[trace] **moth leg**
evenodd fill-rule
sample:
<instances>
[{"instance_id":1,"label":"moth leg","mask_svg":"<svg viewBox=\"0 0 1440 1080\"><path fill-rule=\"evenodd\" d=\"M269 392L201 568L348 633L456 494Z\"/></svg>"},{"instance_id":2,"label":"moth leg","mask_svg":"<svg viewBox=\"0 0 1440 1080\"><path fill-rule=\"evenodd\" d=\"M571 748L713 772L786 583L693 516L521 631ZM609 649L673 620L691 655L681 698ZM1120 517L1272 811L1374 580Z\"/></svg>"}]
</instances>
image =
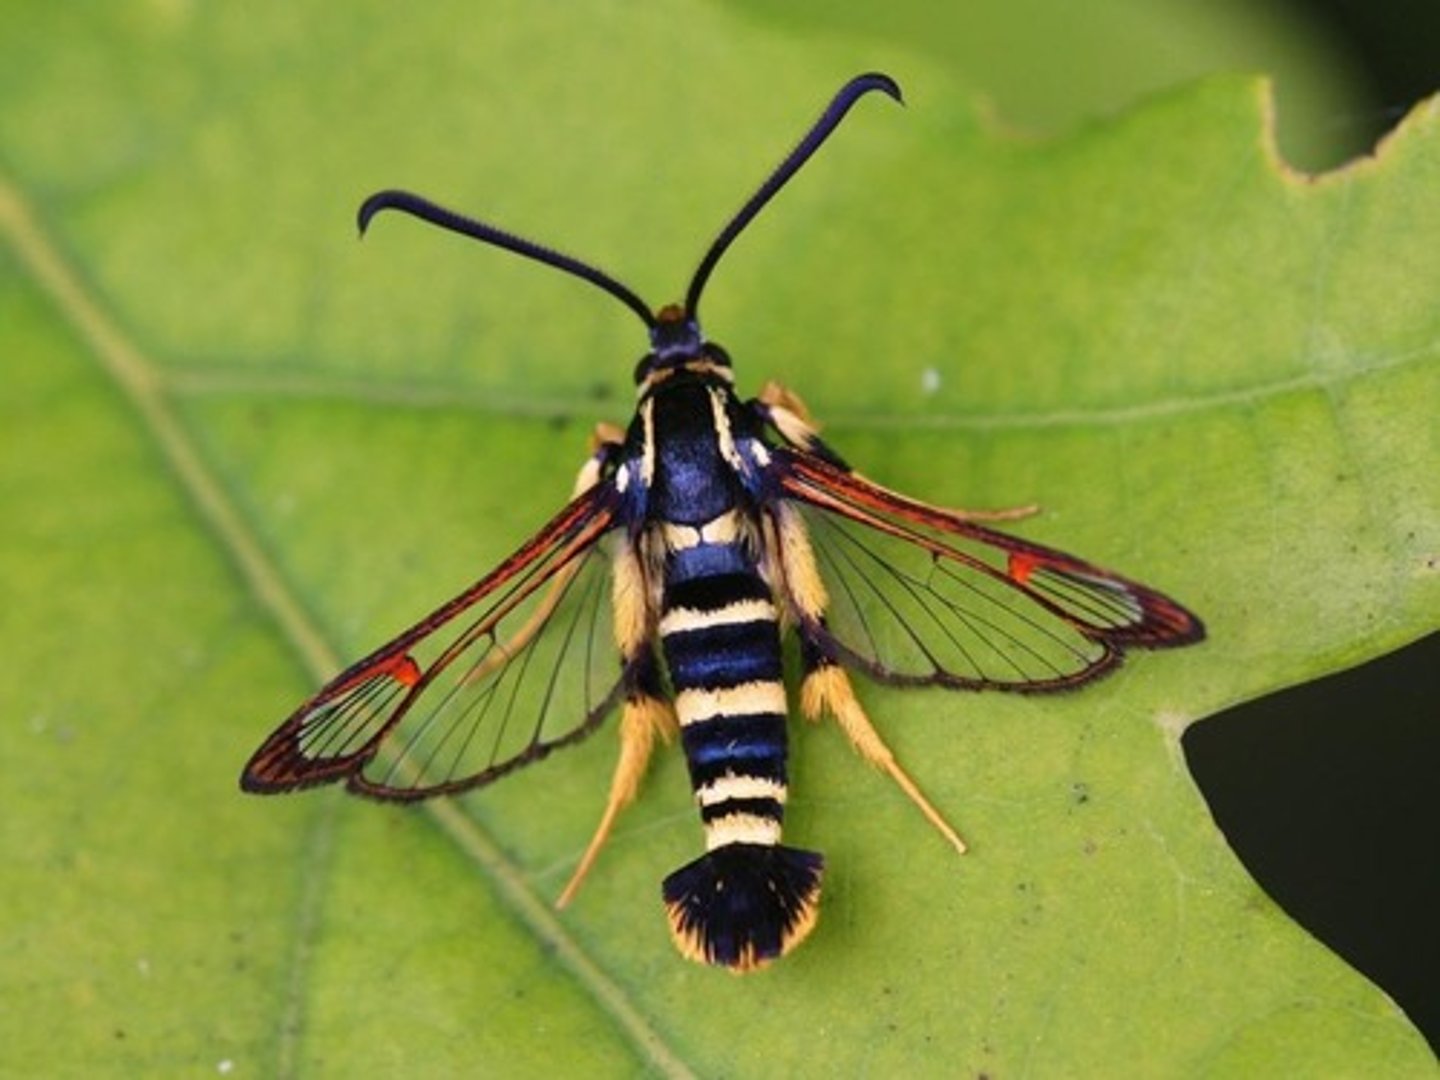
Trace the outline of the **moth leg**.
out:
<instances>
[{"instance_id":1,"label":"moth leg","mask_svg":"<svg viewBox=\"0 0 1440 1080\"><path fill-rule=\"evenodd\" d=\"M567 588L584 564L584 559L575 561L558 571L535 609L507 640L498 642L490 653L463 678L462 685L476 684L524 649L546 623L562 599ZM605 460L623 443L624 435L615 425L599 423L589 439L589 455L578 471L571 497L575 498L596 485L600 481Z\"/></svg>"},{"instance_id":2,"label":"moth leg","mask_svg":"<svg viewBox=\"0 0 1440 1080\"><path fill-rule=\"evenodd\" d=\"M847 673L815 644L805 627L822 625L828 600L806 530L797 510L782 503L773 508L775 554L801 637L803 674L801 690L801 710L806 719L817 720L826 712L833 716L862 757L887 773L961 855L966 851L965 842L915 784L876 730L855 695Z\"/></svg>"},{"instance_id":3,"label":"moth leg","mask_svg":"<svg viewBox=\"0 0 1440 1080\"><path fill-rule=\"evenodd\" d=\"M804 402L795 392L772 379L763 386L754 404L761 418L772 426L789 445L813 454L833 464L854 472L819 436L819 424L813 418ZM1035 504L989 510L936 507L921 503L925 507L961 521L992 522L1020 520L1038 513L1040 508ZM867 478L867 482L890 494L894 493Z\"/></svg>"},{"instance_id":4,"label":"moth leg","mask_svg":"<svg viewBox=\"0 0 1440 1080\"><path fill-rule=\"evenodd\" d=\"M563 908L573 899L611 832L621 810L635 799L657 738L668 742L680 728L671 703L665 700L651 644L653 633L653 603L641 560L633 543L622 542L614 558L613 595L615 632L627 673L627 689L619 726L621 746L604 811L595 832L570 879L557 900L556 908Z\"/></svg>"},{"instance_id":5,"label":"moth leg","mask_svg":"<svg viewBox=\"0 0 1440 1080\"><path fill-rule=\"evenodd\" d=\"M625 700L620 721L621 748L604 810L597 828L564 889L554 903L557 909L566 907L574 898L609 837L621 811L635 799L657 739L668 742L678 730L678 721L669 702L644 692Z\"/></svg>"},{"instance_id":6,"label":"moth leg","mask_svg":"<svg viewBox=\"0 0 1440 1080\"><path fill-rule=\"evenodd\" d=\"M856 698L847 673L835 663L807 645L801 651L807 654L807 671L801 688L801 709L808 719L817 720L826 712L833 716L862 757L888 774L960 855L966 852L966 844L900 765L893 752L884 742ZM809 665L813 656L814 666Z\"/></svg>"},{"instance_id":7,"label":"moth leg","mask_svg":"<svg viewBox=\"0 0 1440 1080\"><path fill-rule=\"evenodd\" d=\"M850 472L850 466L819 438L819 424L814 420L802 399L793 391L773 379L763 385L759 394L752 404L760 418L774 428L785 442L791 446L814 454Z\"/></svg>"},{"instance_id":8,"label":"moth leg","mask_svg":"<svg viewBox=\"0 0 1440 1080\"><path fill-rule=\"evenodd\" d=\"M604 465L624 444L625 434L618 426L601 421L596 426L588 442L589 456L579 469L571 498L575 498L598 483L602 475Z\"/></svg>"}]
</instances>

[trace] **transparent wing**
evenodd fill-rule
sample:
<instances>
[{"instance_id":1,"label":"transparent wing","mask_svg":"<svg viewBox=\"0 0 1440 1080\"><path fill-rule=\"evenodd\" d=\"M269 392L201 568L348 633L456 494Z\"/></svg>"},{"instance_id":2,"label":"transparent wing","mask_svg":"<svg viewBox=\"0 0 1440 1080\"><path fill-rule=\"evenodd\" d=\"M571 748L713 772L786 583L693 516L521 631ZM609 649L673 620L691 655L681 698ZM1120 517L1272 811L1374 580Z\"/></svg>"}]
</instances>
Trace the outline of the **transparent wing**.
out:
<instances>
[{"instance_id":1,"label":"transparent wing","mask_svg":"<svg viewBox=\"0 0 1440 1080\"><path fill-rule=\"evenodd\" d=\"M618 696L621 675L610 615L608 542L625 542L621 535L601 541L614 519L614 491L606 483L577 497L518 551L471 588L335 678L287 719L251 758L241 778L244 789L270 793L345 779L349 789L382 798L411 800L480 786L585 736L597 726Z\"/></svg>"},{"instance_id":2,"label":"transparent wing","mask_svg":"<svg viewBox=\"0 0 1440 1080\"><path fill-rule=\"evenodd\" d=\"M1071 687L1099 676L1119 663L1125 647L1175 647L1204 637L1199 619L1160 593L1072 556L977 525L963 515L910 500L804 451L784 449L774 455L782 493L803 505L816 561L829 598L825 620L803 628L812 641L831 656L890 684L939 684L956 688L1043 691Z\"/></svg>"}]
</instances>

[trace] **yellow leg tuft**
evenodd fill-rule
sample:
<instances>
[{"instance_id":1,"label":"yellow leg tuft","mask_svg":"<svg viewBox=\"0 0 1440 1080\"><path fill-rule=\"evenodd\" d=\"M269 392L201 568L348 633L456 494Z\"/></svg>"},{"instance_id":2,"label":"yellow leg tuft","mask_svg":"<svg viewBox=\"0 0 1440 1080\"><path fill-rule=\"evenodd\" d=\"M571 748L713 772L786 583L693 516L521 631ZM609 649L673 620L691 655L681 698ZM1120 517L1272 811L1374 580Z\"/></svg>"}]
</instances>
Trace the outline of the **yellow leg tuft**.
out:
<instances>
[{"instance_id":1,"label":"yellow leg tuft","mask_svg":"<svg viewBox=\"0 0 1440 1080\"><path fill-rule=\"evenodd\" d=\"M960 855L967 851L965 842L920 790L900 765L871 722L855 695L847 673L836 665L826 664L813 670L805 677L801 690L801 704L803 715L816 720L825 712L833 716L862 757L886 772Z\"/></svg>"},{"instance_id":2,"label":"yellow leg tuft","mask_svg":"<svg viewBox=\"0 0 1440 1080\"><path fill-rule=\"evenodd\" d=\"M566 907L573 899L609 836L621 810L635 799L657 739L668 742L678 730L679 726L673 710L666 701L648 696L627 700L623 708L620 723L621 748L605 809L596 830L569 881L556 901L557 909Z\"/></svg>"}]
</instances>

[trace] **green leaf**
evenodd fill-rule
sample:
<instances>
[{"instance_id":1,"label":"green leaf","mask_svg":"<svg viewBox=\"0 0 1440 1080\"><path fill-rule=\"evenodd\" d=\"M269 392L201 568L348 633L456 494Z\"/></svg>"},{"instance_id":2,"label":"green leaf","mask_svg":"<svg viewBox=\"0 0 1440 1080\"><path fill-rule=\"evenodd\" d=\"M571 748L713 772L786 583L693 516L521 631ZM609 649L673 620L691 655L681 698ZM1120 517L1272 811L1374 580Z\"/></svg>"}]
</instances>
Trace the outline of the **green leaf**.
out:
<instances>
[{"instance_id":1,"label":"green leaf","mask_svg":"<svg viewBox=\"0 0 1440 1080\"><path fill-rule=\"evenodd\" d=\"M0 357L0 584L9 798L0 833L8 884L0 894L0 1067L19 1074L81 1073L664 1074L1430 1074L1430 1053L1393 1004L1289 921L1245 874L1212 824L1177 746L1184 725L1227 705L1355 663L1420 636L1440 618L1437 315L1440 137L1433 109L1418 111L1376 160L1309 182L1275 163L1261 88L1235 79L1194 87L1062 140L1026 143L990 130L933 64L865 42L801 45L714 9L675 5L646 18L576 7L561 25L524 7L422 12L401 21L294 6L267 12L159 1L90 12L49 4L17 13L0 55ZM593 421L626 419L636 320L569 279L396 218L356 245L350 214L371 189L404 185L597 260L656 302L671 299L702 245L845 75L889 69L906 85L908 110L871 99L721 266L706 297L707 328L733 351L744 389L776 376L805 395L834 442L870 476L934 502L1044 505L1022 531L1164 588L1205 617L1211 640L1182 652L1146 656L1084 694L1038 699L861 690L902 761L974 845L959 861L889 782L864 767L833 728L795 730L789 836L829 858L824 915L812 940L764 974L739 980L682 962L666 940L656 883L698 851L699 833L679 753L663 754L574 907L549 910L597 817L615 750L608 734L475 796L423 810L368 805L327 792L269 801L239 795L234 782L247 753L326 674L457 590L513 548L562 501Z\"/></svg>"}]
</instances>

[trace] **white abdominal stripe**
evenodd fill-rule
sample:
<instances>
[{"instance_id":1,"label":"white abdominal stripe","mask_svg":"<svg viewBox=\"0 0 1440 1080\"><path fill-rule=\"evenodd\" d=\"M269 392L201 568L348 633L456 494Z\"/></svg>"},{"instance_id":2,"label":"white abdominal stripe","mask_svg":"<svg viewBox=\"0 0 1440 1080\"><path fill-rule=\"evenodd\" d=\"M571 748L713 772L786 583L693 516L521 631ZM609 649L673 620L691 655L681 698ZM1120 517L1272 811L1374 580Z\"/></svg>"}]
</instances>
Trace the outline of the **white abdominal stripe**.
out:
<instances>
[{"instance_id":1,"label":"white abdominal stripe","mask_svg":"<svg viewBox=\"0 0 1440 1080\"><path fill-rule=\"evenodd\" d=\"M787 797L787 785L770 778L728 773L699 787L695 793L705 827L707 849L711 850L735 843L758 844L768 846L780 843L783 805Z\"/></svg>"},{"instance_id":2,"label":"white abdominal stripe","mask_svg":"<svg viewBox=\"0 0 1440 1080\"><path fill-rule=\"evenodd\" d=\"M688 608L677 608L666 612L660 620L659 631L661 635L755 622L776 621L778 616L774 604L768 599L747 599L734 602L714 610L700 610Z\"/></svg>"}]
</instances>

